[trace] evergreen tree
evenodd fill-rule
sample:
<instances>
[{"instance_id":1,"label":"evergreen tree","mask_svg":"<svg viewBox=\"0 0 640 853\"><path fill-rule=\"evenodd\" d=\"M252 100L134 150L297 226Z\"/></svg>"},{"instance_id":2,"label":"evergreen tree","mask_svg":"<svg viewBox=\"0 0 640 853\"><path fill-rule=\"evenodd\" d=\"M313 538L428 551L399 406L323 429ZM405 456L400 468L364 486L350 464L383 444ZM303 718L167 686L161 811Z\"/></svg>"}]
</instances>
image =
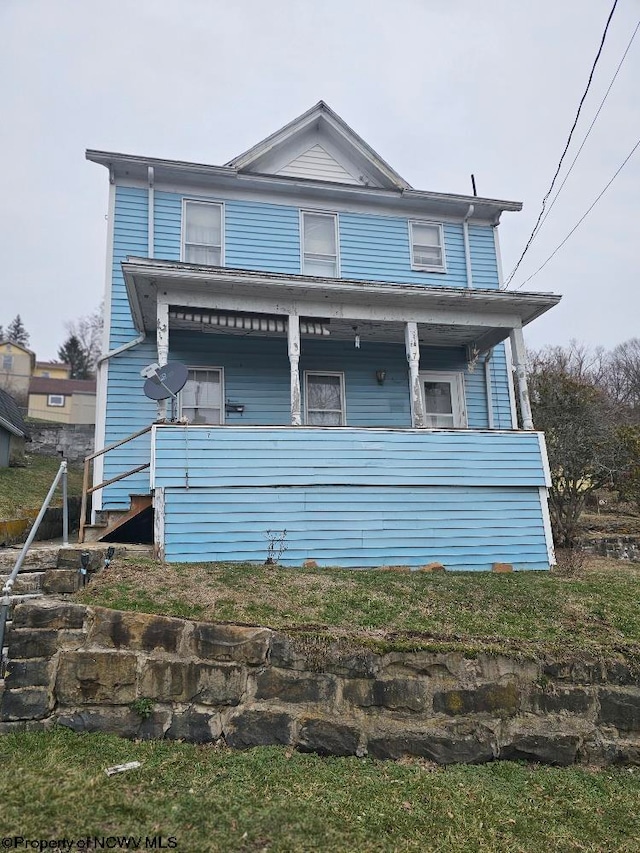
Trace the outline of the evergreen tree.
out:
<instances>
[{"instance_id":1,"label":"evergreen tree","mask_svg":"<svg viewBox=\"0 0 640 853\"><path fill-rule=\"evenodd\" d=\"M4 329L2 325L0 325L0 341L3 340L5 340L5 334Z\"/></svg>"},{"instance_id":2,"label":"evergreen tree","mask_svg":"<svg viewBox=\"0 0 640 853\"><path fill-rule=\"evenodd\" d=\"M87 379L91 378L90 358L75 335L71 335L58 350L58 357L61 361L70 365L71 369L70 379Z\"/></svg>"},{"instance_id":3,"label":"evergreen tree","mask_svg":"<svg viewBox=\"0 0 640 853\"><path fill-rule=\"evenodd\" d=\"M29 335L18 313L6 329L6 338L14 343L24 347L28 347L29 341Z\"/></svg>"}]
</instances>

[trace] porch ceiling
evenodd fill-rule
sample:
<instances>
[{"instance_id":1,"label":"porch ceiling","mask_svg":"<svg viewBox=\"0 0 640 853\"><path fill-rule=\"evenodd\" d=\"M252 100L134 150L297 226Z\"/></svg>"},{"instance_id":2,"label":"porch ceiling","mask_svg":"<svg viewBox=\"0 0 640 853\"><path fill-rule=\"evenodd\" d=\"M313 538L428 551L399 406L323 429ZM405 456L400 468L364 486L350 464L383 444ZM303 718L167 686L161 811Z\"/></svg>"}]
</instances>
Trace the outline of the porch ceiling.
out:
<instances>
[{"instance_id":1,"label":"porch ceiling","mask_svg":"<svg viewBox=\"0 0 640 853\"><path fill-rule=\"evenodd\" d=\"M157 322L157 304L159 300L182 309L194 309L194 319L171 320L171 327L229 334L231 330L202 322L197 309L244 312L285 316L291 314L328 321L331 338L348 339L355 336L354 325L363 340L399 342L404 340L404 323L417 321L422 344L439 346L476 346L483 351L505 339L513 328L526 325L559 302L560 295L422 286L393 283L320 278L203 266L138 258L127 258L122 267L135 325L140 332L155 331ZM261 334L236 329L235 334Z\"/></svg>"}]
</instances>

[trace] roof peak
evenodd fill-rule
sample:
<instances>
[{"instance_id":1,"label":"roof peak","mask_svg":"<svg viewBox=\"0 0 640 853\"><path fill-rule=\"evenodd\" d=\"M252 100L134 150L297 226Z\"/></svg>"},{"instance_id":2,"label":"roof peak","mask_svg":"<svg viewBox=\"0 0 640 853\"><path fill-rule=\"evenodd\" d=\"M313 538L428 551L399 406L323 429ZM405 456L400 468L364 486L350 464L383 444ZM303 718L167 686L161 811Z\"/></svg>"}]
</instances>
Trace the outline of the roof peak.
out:
<instances>
[{"instance_id":1,"label":"roof peak","mask_svg":"<svg viewBox=\"0 0 640 853\"><path fill-rule=\"evenodd\" d=\"M242 172L251 172L265 174L277 174L291 162L317 144L321 144L334 161L354 178L347 182L384 189L402 190L411 188L407 181L403 178L322 99L309 109L225 164ZM309 177L318 177L311 172Z\"/></svg>"}]
</instances>

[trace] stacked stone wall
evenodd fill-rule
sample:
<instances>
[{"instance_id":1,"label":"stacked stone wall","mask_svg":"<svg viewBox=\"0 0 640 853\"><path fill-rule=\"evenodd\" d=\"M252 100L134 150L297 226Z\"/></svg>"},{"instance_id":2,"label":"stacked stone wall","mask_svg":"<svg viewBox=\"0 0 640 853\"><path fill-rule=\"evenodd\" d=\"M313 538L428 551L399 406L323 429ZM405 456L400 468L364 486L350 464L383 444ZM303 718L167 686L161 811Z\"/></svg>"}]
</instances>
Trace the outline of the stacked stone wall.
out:
<instances>
[{"instance_id":1,"label":"stacked stone wall","mask_svg":"<svg viewBox=\"0 0 640 853\"><path fill-rule=\"evenodd\" d=\"M89 607L72 602L27 602L17 607L9 637L9 669L1 702L0 731L61 725L80 731L110 732L133 738L171 738L203 743L223 738L234 748L280 743L328 755L352 755L394 759L408 754L442 763L525 759L560 765L577 763L640 764L640 681L626 660L524 661L502 655L423 651L378 653L314 635L289 636L263 628L211 624Z\"/></svg>"}]
</instances>

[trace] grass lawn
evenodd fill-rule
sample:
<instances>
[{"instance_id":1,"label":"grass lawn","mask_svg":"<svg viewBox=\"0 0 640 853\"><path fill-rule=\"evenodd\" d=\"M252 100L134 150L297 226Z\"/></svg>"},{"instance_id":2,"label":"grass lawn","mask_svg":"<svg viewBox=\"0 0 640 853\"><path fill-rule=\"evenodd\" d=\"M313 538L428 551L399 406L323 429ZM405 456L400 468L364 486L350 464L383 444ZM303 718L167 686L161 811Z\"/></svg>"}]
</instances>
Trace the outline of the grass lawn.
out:
<instances>
[{"instance_id":1,"label":"grass lawn","mask_svg":"<svg viewBox=\"0 0 640 853\"><path fill-rule=\"evenodd\" d=\"M640 768L599 770L547 768L504 762L480 766L435 767L423 761L381 762L351 758L321 758L277 747L257 748L246 752L162 741L133 743L106 735L78 735L58 728L52 732L11 734L0 737L0 835L39 838L130 836L150 836L175 836L178 851L194 853L245 851L324 851L446 851L450 853L526 853L581 851L621 853L640 850ZM141 768L107 778L104 768L133 760L142 761Z\"/></svg>"},{"instance_id":2,"label":"grass lawn","mask_svg":"<svg viewBox=\"0 0 640 853\"><path fill-rule=\"evenodd\" d=\"M30 510L38 511L60 466L60 459L33 455L26 455L26 467L14 468L0 468L0 520L9 520L20 518L23 512ZM68 485L69 496L80 496L82 491L82 468L69 466ZM57 490L51 505L62 506L61 484Z\"/></svg>"},{"instance_id":3,"label":"grass lawn","mask_svg":"<svg viewBox=\"0 0 640 853\"><path fill-rule=\"evenodd\" d=\"M207 563L162 565L146 559L117 560L77 596L82 602L114 608L193 618L206 621L244 623L315 635L331 634L351 642L379 648L440 648L485 649L536 656L584 653L614 657L621 654L640 663L640 565L594 558L578 576L569 578L552 573L526 572L507 574L475 573L405 573L327 569L289 569L252 564L221 564Z\"/></svg>"}]
</instances>

